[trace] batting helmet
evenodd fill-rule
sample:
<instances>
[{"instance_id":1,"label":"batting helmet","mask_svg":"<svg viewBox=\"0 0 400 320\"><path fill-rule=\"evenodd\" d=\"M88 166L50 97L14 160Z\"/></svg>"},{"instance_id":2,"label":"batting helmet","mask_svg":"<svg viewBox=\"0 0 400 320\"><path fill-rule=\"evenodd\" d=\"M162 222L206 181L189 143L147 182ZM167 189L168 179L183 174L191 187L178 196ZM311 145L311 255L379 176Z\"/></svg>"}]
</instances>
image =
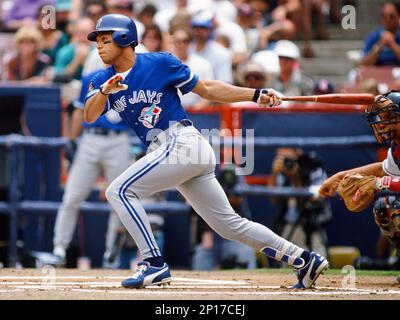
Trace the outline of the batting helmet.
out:
<instances>
[{"instance_id":1,"label":"batting helmet","mask_svg":"<svg viewBox=\"0 0 400 320\"><path fill-rule=\"evenodd\" d=\"M112 36L113 40L118 46L122 47L126 47L132 45L136 46L138 43L138 37L136 25L132 19L126 16L119 14L107 14L102 17L97 21L96 28L93 32L89 33L87 37L89 41L96 41L97 35L102 32L113 32Z\"/></svg>"},{"instance_id":2,"label":"batting helmet","mask_svg":"<svg viewBox=\"0 0 400 320\"><path fill-rule=\"evenodd\" d=\"M385 143L390 142L397 138L397 124L400 120L400 91L391 91L389 92L375 97L375 101L367 107L366 112L367 120L369 124L372 128L376 139L378 143Z\"/></svg>"}]
</instances>

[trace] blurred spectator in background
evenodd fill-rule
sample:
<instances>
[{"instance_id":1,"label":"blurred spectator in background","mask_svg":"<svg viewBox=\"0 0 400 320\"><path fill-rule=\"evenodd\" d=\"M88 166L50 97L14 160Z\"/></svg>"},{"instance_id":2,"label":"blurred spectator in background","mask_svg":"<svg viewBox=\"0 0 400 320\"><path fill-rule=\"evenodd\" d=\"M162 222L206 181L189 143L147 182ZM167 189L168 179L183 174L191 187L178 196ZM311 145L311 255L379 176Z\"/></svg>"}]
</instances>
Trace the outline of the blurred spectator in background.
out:
<instances>
[{"instance_id":1,"label":"blurred spectator in background","mask_svg":"<svg viewBox=\"0 0 400 320\"><path fill-rule=\"evenodd\" d=\"M288 40L281 40L276 43L274 50L279 58L280 72L273 86L276 90L280 91L284 95L289 96L308 95L312 94L314 84L313 80L301 72L299 59L300 57L300 51L296 44Z\"/></svg>"},{"instance_id":2,"label":"blurred spectator in background","mask_svg":"<svg viewBox=\"0 0 400 320\"><path fill-rule=\"evenodd\" d=\"M157 9L153 4L149 3L150 4L146 4L139 13L138 16L138 20L143 24L145 28L154 25L154 17L157 11Z\"/></svg>"},{"instance_id":3,"label":"blurred spectator in background","mask_svg":"<svg viewBox=\"0 0 400 320\"><path fill-rule=\"evenodd\" d=\"M54 5L54 0L13 0L12 3L11 9L5 13L4 22L4 28L10 31L14 31L18 29L23 26L37 26L37 14L39 9L45 5Z\"/></svg>"},{"instance_id":4,"label":"blurred spectator in background","mask_svg":"<svg viewBox=\"0 0 400 320\"><path fill-rule=\"evenodd\" d=\"M68 29L69 24L70 26L70 21L74 21L79 19L72 19L71 16L71 10L73 9L71 0L55 0L56 18L56 29L57 29L66 33L70 35L72 31Z\"/></svg>"},{"instance_id":5,"label":"blurred spectator in background","mask_svg":"<svg viewBox=\"0 0 400 320\"><path fill-rule=\"evenodd\" d=\"M379 85L378 81L376 79L370 78L366 78L368 79L363 80L360 85L360 89L361 93L370 93L374 95L375 96L380 94Z\"/></svg>"},{"instance_id":6,"label":"blurred spectator in background","mask_svg":"<svg viewBox=\"0 0 400 320\"><path fill-rule=\"evenodd\" d=\"M142 37L141 42L146 48L149 52L158 52L163 51L164 48L163 37L162 33L160 29L157 25L153 25L151 26L146 28L144 32Z\"/></svg>"},{"instance_id":7,"label":"blurred spectator in background","mask_svg":"<svg viewBox=\"0 0 400 320\"><path fill-rule=\"evenodd\" d=\"M262 28L260 31L260 49L266 49L270 43L283 39L293 39L296 33L296 26L292 19L296 16L300 9L300 0L276 0L272 1L260 0L252 0L251 3L257 14L262 16Z\"/></svg>"},{"instance_id":8,"label":"blurred spectator in background","mask_svg":"<svg viewBox=\"0 0 400 320\"><path fill-rule=\"evenodd\" d=\"M51 60L49 56L41 52L41 46L43 39L39 30L34 27L29 27L25 26L20 28L15 35L16 51L6 58L6 80L11 81L21 81L41 84L46 83L49 81L46 77L45 73L47 68L50 66Z\"/></svg>"},{"instance_id":9,"label":"blurred spectator in background","mask_svg":"<svg viewBox=\"0 0 400 320\"><path fill-rule=\"evenodd\" d=\"M84 16L86 16L92 20L95 25L97 21L97 20L104 15L108 13L107 7L104 1L102 0L90 0L85 3L86 6L84 12Z\"/></svg>"},{"instance_id":10,"label":"blurred spectator in background","mask_svg":"<svg viewBox=\"0 0 400 320\"><path fill-rule=\"evenodd\" d=\"M255 250L241 243L222 238L215 233L198 215L194 215L194 234L195 238L194 252L192 258L192 270L199 270L232 269L252 269L257 267L257 263ZM225 165L220 171L216 177L225 191L232 207L240 216L251 219L251 213L249 209L248 203L246 198L241 196L236 195L232 192L238 183L244 183L244 175L237 175L236 171L241 169L234 166Z\"/></svg>"},{"instance_id":11,"label":"blurred spectator in background","mask_svg":"<svg viewBox=\"0 0 400 320\"><path fill-rule=\"evenodd\" d=\"M89 54L94 48L91 42L87 38L87 34L94 29L94 24L92 20L88 18L85 18L73 23L72 28L73 31L70 43L59 50L56 56L54 67L56 77L55 81L68 82L73 79L81 79L83 66Z\"/></svg>"},{"instance_id":12,"label":"blurred spectator in background","mask_svg":"<svg viewBox=\"0 0 400 320\"><path fill-rule=\"evenodd\" d=\"M45 24L39 23L38 27L42 35L43 40L42 41L42 49L43 53L47 54L51 59L51 64L54 64L56 55L59 50L64 46L68 44L69 40L69 35L65 32L59 29L48 28ZM38 12L38 20L40 23L47 13L48 12L43 11L41 6Z\"/></svg>"},{"instance_id":13,"label":"blurred spectator in background","mask_svg":"<svg viewBox=\"0 0 400 320\"><path fill-rule=\"evenodd\" d=\"M296 244L317 252L322 255L327 254L327 242L326 225L331 220L332 214L329 202L323 199L317 198L302 198L290 197L288 198L274 198L270 201L277 203L279 207L276 220L272 229L278 234L288 239ZM327 177L326 173L323 169L321 161L318 155L314 152L306 153L302 149L288 148L278 148L272 166L272 174L270 179L268 185L272 187L301 187L306 188L312 186L319 186Z\"/></svg>"},{"instance_id":14,"label":"blurred spectator in background","mask_svg":"<svg viewBox=\"0 0 400 320\"><path fill-rule=\"evenodd\" d=\"M137 29L139 40L142 36L145 28L143 24L136 18L135 11L135 1L131 0L107 0L106 4L107 4L108 9L109 13L113 13L125 15L133 19L135 23Z\"/></svg>"},{"instance_id":15,"label":"blurred spectator in background","mask_svg":"<svg viewBox=\"0 0 400 320\"><path fill-rule=\"evenodd\" d=\"M364 42L364 56L359 64L363 65L375 65L379 66L386 65L400 65L400 46L399 11L396 5L391 2L387 2L382 6L381 13L381 25L373 31L369 33Z\"/></svg>"},{"instance_id":16,"label":"blurred spectator in background","mask_svg":"<svg viewBox=\"0 0 400 320\"><path fill-rule=\"evenodd\" d=\"M258 28L256 28L255 13L251 6L247 3L243 3L238 6L237 11L237 17L236 21L243 30L245 34L247 48L250 54L251 54L258 50L259 48L260 36L260 32Z\"/></svg>"},{"instance_id":17,"label":"blurred spectator in background","mask_svg":"<svg viewBox=\"0 0 400 320\"><path fill-rule=\"evenodd\" d=\"M194 53L189 53L189 45L191 40L189 31L185 29L176 29L171 35L172 38L173 48L172 52L184 63L188 65L193 72L198 75L202 79L214 79L213 73L211 65L208 61ZM197 109L201 109L211 104L209 101L200 97L200 96L194 93L190 92L180 97L183 107L192 107Z\"/></svg>"},{"instance_id":18,"label":"blurred spectator in background","mask_svg":"<svg viewBox=\"0 0 400 320\"><path fill-rule=\"evenodd\" d=\"M230 52L220 44L210 37L213 29L213 25L212 16L209 16L209 12L203 12L193 17L191 23L192 30L191 32L193 39L190 49L190 53L195 53L206 59L212 66L215 79L231 83L233 82L232 69L232 58Z\"/></svg>"},{"instance_id":19,"label":"blurred spectator in background","mask_svg":"<svg viewBox=\"0 0 400 320\"><path fill-rule=\"evenodd\" d=\"M301 9L300 13L301 19L301 23L303 31L305 44L303 50L303 56L309 58L315 57L315 53L312 48L313 30L312 25L313 17L313 13L315 12L317 23L316 22L317 31L316 38L319 40L327 40L329 37L326 28L326 21L328 20L329 10L329 5L328 0L301 0Z\"/></svg>"},{"instance_id":20,"label":"blurred spectator in background","mask_svg":"<svg viewBox=\"0 0 400 320\"><path fill-rule=\"evenodd\" d=\"M333 84L329 80L325 79L321 79L317 81L316 81L314 85L313 92L314 95L329 94L335 93L335 88Z\"/></svg>"},{"instance_id":21,"label":"blurred spectator in background","mask_svg":"<svg viewBox=\"0 0 400 320\"><path fill-rule=\"evenodd\" d=\"M252 88L261 88L268 87L267 82L268 84L268 75L264 70L263 66L254 61L250 60L244 64L239 67L238 72L238 83L240 86Z\"/></svg>"}]
</instances>

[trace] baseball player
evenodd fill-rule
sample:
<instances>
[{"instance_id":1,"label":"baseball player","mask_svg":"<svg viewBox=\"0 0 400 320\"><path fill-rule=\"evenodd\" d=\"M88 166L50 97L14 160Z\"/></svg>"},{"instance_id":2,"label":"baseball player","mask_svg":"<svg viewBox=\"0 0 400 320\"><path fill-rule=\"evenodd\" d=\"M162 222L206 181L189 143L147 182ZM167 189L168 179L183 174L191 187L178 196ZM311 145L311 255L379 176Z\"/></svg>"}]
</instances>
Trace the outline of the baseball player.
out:
<instances>
[{"instance_id":1,"label":"baseball player","mask_svg":"<svg viewBox=\"0 0 400 320\"><path fill-rule=\"evenodd\" d=\"M216 159L211 146L193 125L180 102L178 89L183 95L191 91L206 99L226 103L241 101L255 101L261 106L277 106L280 102L280 95L272 89L255 89L236 87L217 80L202 80L186 65L169 53L149 53L137 54L134 49L137 44L137 35L135 23L125 15L111 14L99 18L95 30L88 35L88 39L97 42L97 48L104 63L112 66L99 72L92 78L84 109L85 121L92 122L109 109L115 109L147 146L147 154L129 167L108 186L105 196L115 209L123 223L137 244L143 259L134 275L122 282L123 287L138 288L158 284L165 284L171 281L170 267L164 262L151 231L149 222L140 200L150 194L175 187L186 199L200 216L218 233L223 237L241 242L263 252L268 256L287 263L295 268L298 278L297 288L310 288L318 277L328 266L328 260L317 254L300 248L280 237L264 226L250 221L235 213L214 174Z\"/></svg>"},{"instance_id":2,"label":"baseball player","mask_svg":"<svg viewBox=\"0 0 400 320\"><path fill-rule=\"evenodd\" d=\"M53 254L60 258L60 264L65 264L66 251L72 239L77 222L80 205L90 194L97 178L102 172L109 183L119 175L132 161L130 154L130 146L128 132L129 127L121 118L115 110L111 110L91 124L83 123L83 134L74 160L70 169L61 206L57 214L55 225L53 241L54 245ZM90 80L94 74L92 73L82 79L81 97L74 103L75 109L73 113L70 137L71 141L75 141L82 129L84 99L89 88ZM104 255L105 264L114 242L115 235L114 231L119 224L119 219L115 212L112 212L109 217L106 239L106 251Z\"/></svg>"},{"instance_id":3,"label":"baseball player","mask_svg":"<svg viewBox=\"0 0 400 320\"><path fill-rule=\"evenodd\" d=\"M375 138L379 144L390 144L386 159L382 162L377 162L360 167L344 171L339 172L324 181L319 191L322 196L334 196L345 179L345 177L354 177L354 184L357 184L357 180L367 179L373 183L366 183L360 188L353 188L355 192L348 206L357 206L364 194L368 194L367 188L373 189L371 199L376 191L387 190L395 192L400 192L400 105L400 92L396 91L391 91L385 94L376 96L374 102L366 108L367 121L372 128ZM373 212L375 221L382 233L395 247L400 248L400 196L385 196L377 199L374 205Z\"/></svg>"}]
</instances>

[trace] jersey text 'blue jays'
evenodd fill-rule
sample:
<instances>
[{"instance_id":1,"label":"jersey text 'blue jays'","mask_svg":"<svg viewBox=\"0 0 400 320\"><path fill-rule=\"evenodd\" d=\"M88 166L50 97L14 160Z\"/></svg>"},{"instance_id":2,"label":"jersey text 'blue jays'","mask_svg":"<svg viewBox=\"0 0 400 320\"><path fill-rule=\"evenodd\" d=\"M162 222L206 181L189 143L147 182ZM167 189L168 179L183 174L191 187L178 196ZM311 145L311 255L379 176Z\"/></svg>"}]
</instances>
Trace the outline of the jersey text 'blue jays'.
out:
<instances>
[{"instance_id":1,"label":"jersey text 'blue jays'","mask_svg":"<svg viewBox=\"0 0 400 320\"><path fill-rule=\"evenodd\" d=\"M192 72L188 66L184 64L172 54L165 52L158 53L143 53L137 54L135 63L125 76L122 83L128 85L128 89L109 95L108 99L104 112L107 112L111 108L117 111L121 117L133 129L144 144L148 146L151 142L148 134L150 130L154 129L165 130L170 126L171 122L176 122L188 117L181 103L178 90L183 94L190 92L197 84L199 77ZM112 66L98 72L91 80L91 85L86 100L99 91L100 86L117 73Z\"/></svg>"}]
</instances>

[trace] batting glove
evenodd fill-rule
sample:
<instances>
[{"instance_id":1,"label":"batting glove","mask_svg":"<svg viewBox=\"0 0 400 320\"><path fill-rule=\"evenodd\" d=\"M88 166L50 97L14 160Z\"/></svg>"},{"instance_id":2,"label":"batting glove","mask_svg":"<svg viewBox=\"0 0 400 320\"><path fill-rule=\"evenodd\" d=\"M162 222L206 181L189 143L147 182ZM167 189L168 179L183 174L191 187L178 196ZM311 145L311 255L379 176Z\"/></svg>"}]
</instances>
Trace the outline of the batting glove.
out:
<instances>
[{"instance_id":1,"label":"batting glove","mask_svg":"<svg viewBox=\"0 0 400 320\"><path fill-rule=\"evenodd\" d=\"M109 79L104 83L100 86L100 92L104 95L114 94L120 91L128 89L128 85L124 84L122 84L123 78L123 77L119 75L115 75Z\"/></svg>"},{"instance_id":2,"label":"batting glove","mask_svg":"<svg viewBox=\"0 0 400 320\"><path fill-rule=\"evenodd\" d=\"M267 106L271 107L275 107L281 104L281 99L283 96L282 94L278 92L271 88L266 89L266 88L262 89L261 88L260 94L257 100L257 104L262 107L266 107Z\"/></svg>"}]
</instances>

